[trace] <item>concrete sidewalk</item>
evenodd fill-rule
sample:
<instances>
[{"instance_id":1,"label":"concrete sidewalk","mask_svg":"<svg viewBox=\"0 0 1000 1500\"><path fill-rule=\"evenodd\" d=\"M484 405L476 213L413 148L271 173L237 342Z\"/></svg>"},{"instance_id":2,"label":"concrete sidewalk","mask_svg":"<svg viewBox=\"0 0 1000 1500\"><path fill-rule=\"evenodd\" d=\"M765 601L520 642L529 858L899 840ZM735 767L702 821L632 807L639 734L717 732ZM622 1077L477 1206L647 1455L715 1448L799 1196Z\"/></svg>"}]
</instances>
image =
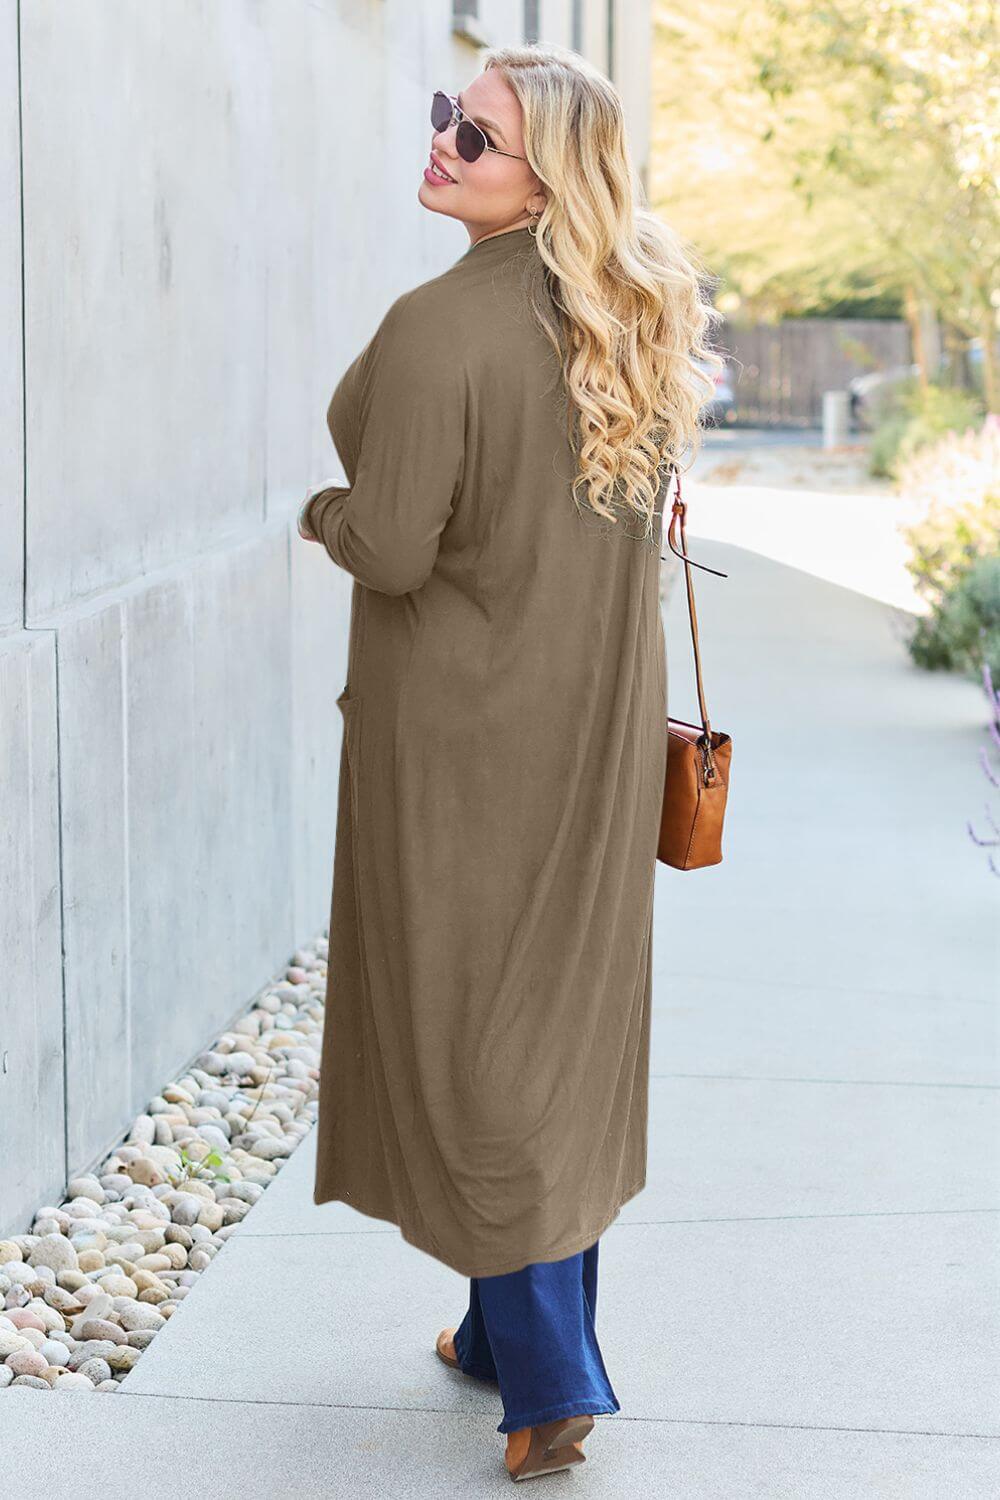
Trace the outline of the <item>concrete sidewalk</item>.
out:
<instances>
[{"instance_id":1,"label":"concrete sidewalk","mask_svg":"<svg viewBox=\"0 0 1000 1500\"><path fill-rule=\"evenodd\" d=\"M622 1412L598 1419L583 1468L547 1481L552 1493L710 1500L993 1500L1000 1491L1000 1045L1000 887L963 831L988 790L977 764L986 704L977 686L912 668L887 605L783 562L690 534L692 556L730 573L726 581L695 573L710 717L736 741L723 865L685 874L659 867L648 1185L602 1238L598 1333ZM468 1283L401 1240L396 1229L337 1204L311 1205L315 1136L308 1137L113 1397L7 1390L0 1397L0 1489L12 1500L100 1495L108 1487L196 1496L242 1489L275 1500L297 1497L508 1495L497 1393L445 1368L432 1352L436 1331L462 1317ZM667 614L671 713L697 717L683 589L674 587Z\"/></svg>"}]
</instances>

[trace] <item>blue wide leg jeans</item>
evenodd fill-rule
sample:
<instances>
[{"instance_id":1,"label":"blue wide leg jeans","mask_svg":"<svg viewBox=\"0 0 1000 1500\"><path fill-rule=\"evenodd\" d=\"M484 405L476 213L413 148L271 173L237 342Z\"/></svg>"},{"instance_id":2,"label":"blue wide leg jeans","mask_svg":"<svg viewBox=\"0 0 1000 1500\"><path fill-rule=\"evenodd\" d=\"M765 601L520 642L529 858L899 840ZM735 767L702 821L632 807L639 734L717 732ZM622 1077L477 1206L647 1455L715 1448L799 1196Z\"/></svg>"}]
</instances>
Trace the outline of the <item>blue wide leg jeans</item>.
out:
<instances>
[{"instance_id":1,"label":"blue wide leg jeans","mask_svg":"<svg viewBox=\"0 0 1000 1500\"><path fill-rule=\"evenodd\" d=\"M599 1240L588 1249L559 1261L532 1263L516 1272L470 1280L470 1306L454 1336L454 1348L463 1372L498 1383L505 1413L496 1431L505 1433L570 1415L618 1412L620 1405L610 1383L597 1340L595 1329Z\"/></svg>"}]
</instances>

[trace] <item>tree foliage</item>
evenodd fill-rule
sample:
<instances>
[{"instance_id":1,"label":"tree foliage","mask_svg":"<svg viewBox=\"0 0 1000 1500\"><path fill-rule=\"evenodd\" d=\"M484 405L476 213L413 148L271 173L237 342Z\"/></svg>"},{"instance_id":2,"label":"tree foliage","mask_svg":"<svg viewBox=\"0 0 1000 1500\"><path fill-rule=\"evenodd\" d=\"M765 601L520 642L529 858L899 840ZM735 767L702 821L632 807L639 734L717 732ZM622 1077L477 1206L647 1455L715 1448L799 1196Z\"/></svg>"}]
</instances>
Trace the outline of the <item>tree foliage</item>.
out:
<instances>
[{"instance_id":1,"label":"tree foliage","mask_svg":"<svg viewBox=\"0 0 1000 1500\"><path fill-rule=\"evenodd\" d=\"M655 6L653 204L694 241L737 300L773 317L863 292L918 300L968 337L982 337L994 356L1000 292L996 265L1000 236L1000 79L997 72L998 8L991 0L918 0L720 0L710 6L660 3ZM988 359L986 393L991 410L997 407L996 370Z\"/></svg>"}]
</instances>

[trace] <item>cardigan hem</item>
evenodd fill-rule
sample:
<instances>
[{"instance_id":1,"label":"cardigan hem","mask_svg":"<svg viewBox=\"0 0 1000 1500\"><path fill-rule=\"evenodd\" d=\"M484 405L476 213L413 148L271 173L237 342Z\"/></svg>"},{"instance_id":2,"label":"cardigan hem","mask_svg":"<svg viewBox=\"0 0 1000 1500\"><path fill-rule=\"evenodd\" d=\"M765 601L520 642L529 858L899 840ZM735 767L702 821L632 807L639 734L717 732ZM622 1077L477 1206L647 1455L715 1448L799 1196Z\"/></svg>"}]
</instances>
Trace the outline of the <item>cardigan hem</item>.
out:
<instances>
[{"instance_id":1,"label":"cardigan hem","mask_svg":"<svg viewBox=\"0 0 1000 1500\"><path fill-rule=\"evenodd\" d=\"M313 1202L318 1205L330 1201L343 1201L360 1213L395 1225L405 1241L461 1275L473 1279L509 1274L522 1269L526 1264L558 1261L587 1249L599 1238L618 1216L622 1207L645 1187L646 1177L644 1172L641 1177L623 1190L618 1199L617 1205L596 1227L559 1244L544 1255L526 1260L521 1258L497 1266L468 1268L468 1263L459 1264L443 1253L427 1236L388 1212L371 1207L365 1207L362 1201L345 1197L342 1193L329 1192L319 1197L314 1191Z\"/></svg>"}]
</instances>

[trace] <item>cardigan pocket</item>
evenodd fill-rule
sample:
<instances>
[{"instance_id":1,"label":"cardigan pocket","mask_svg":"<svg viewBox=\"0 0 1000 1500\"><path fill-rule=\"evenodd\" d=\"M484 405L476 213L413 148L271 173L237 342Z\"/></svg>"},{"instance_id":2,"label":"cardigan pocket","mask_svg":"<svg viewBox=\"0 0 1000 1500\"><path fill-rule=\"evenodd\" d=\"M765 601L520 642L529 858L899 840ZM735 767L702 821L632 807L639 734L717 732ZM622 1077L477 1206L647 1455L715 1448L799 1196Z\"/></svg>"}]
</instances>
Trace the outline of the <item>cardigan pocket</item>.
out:
<instances>
[{"instance_id":1,"label":"cardigan pocket","mask_svg":"<svg viewBox=\"0 0 1000 1500\"><path fill-rule=\"evenodd\" d=\"M371 836L364 827L364 816L366 783L362 771L361 728L361 701L350 693L347 685L336 701L343 717L343 733L340 790L346 789L348 801L344 811L345 821L343 825L338 811L338 840L343 831L347 835L351 873L350 879L357 925L357 949L360 981L366 1008L371 1008L371 987L365 948L364 918L366 886L365 857L367 843Z\"/></svg>"},{"instance_id":2,"label":"cardigan pocket","mask_svg":"<svg viewBox=\"0 0 1000 1500\"><path fill-rule=\"evenodd\" d=\"M361 764L360 745L360 700L351 694L348 685L335 700L343 718L343 743L345 748L351 803L352 823L356 832L359 809L359 781Z\"/></svg>"}]
</instances>

